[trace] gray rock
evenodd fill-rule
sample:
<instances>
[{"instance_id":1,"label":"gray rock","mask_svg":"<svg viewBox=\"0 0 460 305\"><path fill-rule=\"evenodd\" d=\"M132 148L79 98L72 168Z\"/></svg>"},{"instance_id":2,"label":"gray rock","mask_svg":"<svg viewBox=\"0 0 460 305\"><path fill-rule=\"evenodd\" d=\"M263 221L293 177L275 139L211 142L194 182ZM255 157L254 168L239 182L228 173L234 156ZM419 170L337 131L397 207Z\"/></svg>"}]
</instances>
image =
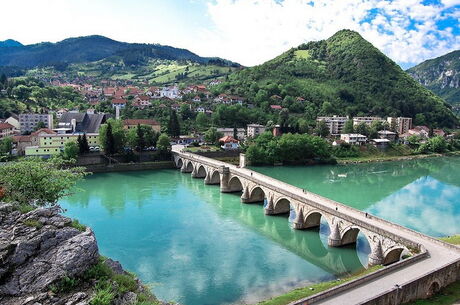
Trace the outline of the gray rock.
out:
<instances>
[{"instance_id":1,"label":"gray rock","mask_svg":"<svg viewBox=\"0 0 460 305\"><path fill-rule=\"evenodd\" d=\"M81 274L97 261L99 256L96 240L92 231L88 228L84 233L74 228L65 226L72 222L69 218L59 215L59 209L55 208L47 209L38 209L22 215L2 206L0 210L0 219L7 219L11 221L0 222L0 279L3 284L0 287L0 295L11 296L18 296L37 293L46 291L49 285L56 282L65 276L75 276ZM29 226L25 223L29 220L33 220L43 223L43 227Z\"/></svg>"}]
</instances>

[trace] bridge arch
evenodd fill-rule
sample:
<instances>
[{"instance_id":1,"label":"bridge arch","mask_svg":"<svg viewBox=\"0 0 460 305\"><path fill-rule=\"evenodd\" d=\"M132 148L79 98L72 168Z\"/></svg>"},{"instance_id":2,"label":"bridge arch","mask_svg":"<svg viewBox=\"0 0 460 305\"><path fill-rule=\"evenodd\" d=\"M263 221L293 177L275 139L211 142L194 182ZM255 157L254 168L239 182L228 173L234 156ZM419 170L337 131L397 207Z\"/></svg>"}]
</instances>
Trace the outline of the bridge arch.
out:
<instances>
[{"instance_id":1,"label":"bridge arch","mask_svg":"<svg viewBox=\"0 0 460 305\"><path fill-rule=\"evenodd\" d=\"M360 232L360 228L359 228L355 226L350 226L346 228L345 228L342 233L341 236L341 244L342 246L350 244L356 243L358 236L358 235Z\"/></svg>"},{"instance_id":2,"label":"bridge arch","mask_svg":"<svg viewBox=\"0 0 460 305\"><path fill-rule=\"evenodd\" d=\"M239 177L235 176L232 176L228 182L229 192L240 192L243 190L243 186L242 182Z\"/></svg>"},{"instance_id":3,"label":"bridge arch","mask_svg":"<svg viewBox=\"0 0 460 305\"><path fill-rule=\"evenodd\" d=\"M205 178L207 173L206 168L202 165L197 164L194 166L198 166L198 168L195 173L194 177L197 178Z\"/></svg>"},{"instance_id":4,"label":"bridge arch","mask_svg":"<svg viewBox=\"0 0 460 305\"><path fill-rule=\"evenodd\" d=\"M282 197L284 198L280 198L275 202L273 212L272 214L282 214L289 213L291 209L291 202L289 199Z\"/></svg>"},{"instance_id":5,"label":"bridge arch","mask_svg":"<svg viewBox=\"0 0 460 305\"><path fill-rule=\"evenodd\" d=\"M319 211L315 210L312 211L311 211L306 215L304 219L304 223L303 228L307 229L308 228L320 227L321 219L323 215Z\"/></svg>"},{"instance_id":6,"label":"bridge arch","mask_svg":"<svg viewBox=\"0 0 460 305\"><path fill-rule=\"evenodd\" d=\"M177 168L181 168L183 166L183 162L182 158L178 158L176 165Z\"/></svg>"},{"instance_id":7,"label":"bridge arch","mask_svg":"<svg viewBox=\"0 0 460 305\"><path fill-rule=\"evenodd\" d=\"M205 183L208 184L220 184L221 180L220 174L218 170L213 170L210 168L207 173L207 175L205 179Z\"/></svg>"},{"instance_id":8,"label":"bridge arch","mask_svg":"<svg viewBox=\"0 0 460 305\"><path fill-rule=\"evenodd\" d=\"M248 202L263 202L266 197L265 192L261 187L257 186L254 186L249 192L249 197L247 201Z\"/></svg>"},{"instance_id":9,"label":"bridge arch","mask_svg":"<svg viewBox=\"0 0 460 305\"><path fill-rule=\"evenodd\" d=\"M402 252L404 251L404 247L399 246L395 246L388 249L384 254L384 258L382 264L384 265L388 265L398 261L401 259Z\"/></svg>"},{"instance_id":10,"label":"bridge arch","mask_svg":"<svg viewBox=\"0 0 460 305\"><path fill-rule=\"evenodd\" d=\"M185 168L185 172L192 172L194 168L193 163L191 161L187 161L189 162L186 162Z\"/></svg>"}]
</instances>

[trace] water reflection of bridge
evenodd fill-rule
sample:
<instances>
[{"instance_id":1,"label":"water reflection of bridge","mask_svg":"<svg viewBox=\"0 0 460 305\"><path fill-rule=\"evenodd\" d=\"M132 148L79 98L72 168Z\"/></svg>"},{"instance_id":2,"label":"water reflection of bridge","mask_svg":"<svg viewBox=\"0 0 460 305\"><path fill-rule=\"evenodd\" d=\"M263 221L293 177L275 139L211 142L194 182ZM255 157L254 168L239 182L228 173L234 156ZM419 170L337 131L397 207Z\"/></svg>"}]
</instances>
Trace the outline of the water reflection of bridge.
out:
<instances>
[{"instance_id":1,"label":"water reflection of bridge","mask_svg":"<svg viewBox=\"0 0 460 305\"><path fill-rule=\"evenodd\" d=\"M281 245L285 248L313 264L332 274L339 275L352 273L360 269L364 268L353 245L342 248L332 248L326 247L321 239L319 228L311 230L299 232L295 232L289 227L287 222L282 222L278 221L277 217L261 217L262 204L255 203L250 205L241 205L240 208L231 215L233 219L245 225L267 237ZM215 194L213 187L207 187L195 180L191 180L184 175L182 179L182 184L187 186L192 191L216 208L218 213L229 204L221 194ZM322 224L327 226L327 222Z\"/></svg>"}]
</instances>

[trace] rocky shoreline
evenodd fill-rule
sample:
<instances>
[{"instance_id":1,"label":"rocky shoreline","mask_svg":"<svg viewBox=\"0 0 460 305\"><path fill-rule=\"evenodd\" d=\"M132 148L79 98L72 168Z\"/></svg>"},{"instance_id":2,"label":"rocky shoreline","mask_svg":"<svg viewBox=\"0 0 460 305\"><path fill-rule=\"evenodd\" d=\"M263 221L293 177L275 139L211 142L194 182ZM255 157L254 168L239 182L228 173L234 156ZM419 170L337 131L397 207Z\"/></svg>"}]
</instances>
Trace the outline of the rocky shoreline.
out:
<instances>
[{"instance_id":1,"label":"rocky shoreline","mask_svg":"<svg viewBox=\"0 0 460 305\"><path fill-rule=\"evenodd\" d=\"M141 282L131 274L126 272L118 262L100 257L96 239L92 230L79 224L67 217L61 216L59 208L44 208L36 209L26 213L22 213L11 205L0 203L0 305L97 305L160 304L165 305L169 304L157 300Z\"/></svg>"}]
</instances>

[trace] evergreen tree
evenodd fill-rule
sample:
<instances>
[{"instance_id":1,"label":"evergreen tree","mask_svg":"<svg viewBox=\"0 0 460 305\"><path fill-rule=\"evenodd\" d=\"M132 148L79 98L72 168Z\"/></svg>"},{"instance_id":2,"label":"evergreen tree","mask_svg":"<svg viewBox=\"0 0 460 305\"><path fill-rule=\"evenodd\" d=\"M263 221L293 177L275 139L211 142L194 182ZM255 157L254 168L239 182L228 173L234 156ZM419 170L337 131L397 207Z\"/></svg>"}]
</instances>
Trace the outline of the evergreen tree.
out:
<instances>
[{"instance_id":1,"label":"evergreen tree","mask_svg":"<svg viewBox=\"0 0 460 305\"><path fill-rule=\"evenodd\" d=\"M107 128L104 146L105 150L105 153L109 155L113 155L115 152L115 140L113 135L112 126L110 122L107 124Z\"/></svg>"},{"instance_id":2,"label":"evergreen tree","mask_svg":"<svg viewBox=\"0 0 460 305\"><path fill-rule=\"evenodd\" d=\"M344 126L342 133L345 134L350 134L354 133L354 127L353 120L351 119L347 121Z\"/></svg>"},{"instance_id":3,"label":"evergreen tree","mask_svg":"<svg viewBox=\"0 0 460 305\"><path fill-rule=\"evenodd\" d=\"M238 139L238 133L236 125L233 129L233 137L234 139Z\"/></svg>"},{"instance_id":4,"label":"evergreen tree","mask_svg":"<svg viewBox=\"0 0 460 305\"><path fill-rule=\"evenodd\" d=\"M145 148L146 144L144 133L143 129L141 127L139 123L137 126L136 135L137 133L136 142L137 142L136 145L138 147L139 151L141 151Z\"/></svg>"},{"instance_id":5,"label":"evergreen tree","mask_svg":"<svg viewBox=\"0 0 460 305\"><path fill-rule=\"evenodd\" d=\"M83 154L84 152L83 144L81 135L78 135L77 139L77 143L79 150L79 154Z\"/></svg>"},{"instance_id":6,"label":"evergreen tree","mask_svg":"<svg viewBox=\"0 0 460 305\"><path fill-rule=\"evenodd\" d=\"M168 134L173 137L179 137L180 133L180 125L177 116L176 111L172 110L170 114L170 116L168 126Z\"/></svg>"},{"instance_id":7,"label":"evergreen tree","mask_svg":"<svg viewBox=\"0 0 460 305\"><path fill-rule=\"evenodd\" d=\"M84 133L81 139L82 144L81 142L82 147L81 148L83 153L88 153L90 151L88 142L87 138L86 133Z\"/></svg>"},{"instance_id":8,"label":"evergreen tree","mask_svg":"<svg viewBox=\"0 0 460 305\"><path fill-rule=\"evenodd\" d=\"M327 137L329 134L329 129L326 124L325 121L322 120L317 123L316 134L321 137Z\"/></svg>"}]
</instances>

